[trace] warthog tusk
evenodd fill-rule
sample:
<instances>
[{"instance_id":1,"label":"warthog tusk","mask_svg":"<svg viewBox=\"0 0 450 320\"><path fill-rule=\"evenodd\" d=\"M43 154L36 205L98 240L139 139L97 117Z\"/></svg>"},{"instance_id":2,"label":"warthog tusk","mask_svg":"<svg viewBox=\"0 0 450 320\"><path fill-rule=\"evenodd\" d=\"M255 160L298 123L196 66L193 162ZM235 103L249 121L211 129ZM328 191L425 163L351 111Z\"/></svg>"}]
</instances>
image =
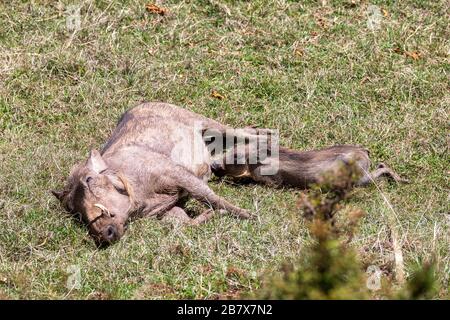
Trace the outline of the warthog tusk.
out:
<instances>
[{"instance_id":1,"label":"warthog tusk","mask_svg":"<svg viewBox=\"0 0 450 320\"><path fill-rule=\"evenodd\" d=\"M112 217L112 216L108 209L103 205L99 203L95 203L94 206L100 208L102 211L103 212L107 214L108 216Z\"/></svg>"}]
</instances>

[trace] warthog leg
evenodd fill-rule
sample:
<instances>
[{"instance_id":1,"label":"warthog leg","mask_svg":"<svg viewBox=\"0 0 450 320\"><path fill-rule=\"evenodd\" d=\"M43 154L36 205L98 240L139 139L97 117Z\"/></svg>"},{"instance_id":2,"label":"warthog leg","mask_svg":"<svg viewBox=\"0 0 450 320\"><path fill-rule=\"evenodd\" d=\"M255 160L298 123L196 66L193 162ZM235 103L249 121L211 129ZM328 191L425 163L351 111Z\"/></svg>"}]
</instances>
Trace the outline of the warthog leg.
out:
<instances>
[{"instance_id":1,"label":"warthog leg","mask_svg":"<svg viewBox=\"0 0 450 320\"><path fill-rule=\"evenodd\" d=\"M248 219L253 217L254 215L247 210L238 207L230 203L223 198L215 194L204 181L200 179L188 171L180 167L179 166L177 171L176 169L172 177L177 185L183 189L195 199L201 202L211 205L215 209L223 209L236 216L240 218Z\"/></svg>"},{"instance_id":2,"label":"warthog leg","mask_svg":"<svg viewBox=\"0 0 450 320\"><path fill-rule=\"evenodd\" d=\"M380 163L375 170L369 173L365 172L364 176L358 181L357 185L360 186L365 186L377 180L383 176L385 176L393 180L398 183L408 183L409 181L400 177L399 175L386 165L384 163Z\"/></svg>"},{"instance_id":3,"label":"warthog leg","mask_svg":"<svg viewBox=\"0 0 450 320\"><path fill-rule=\"evenodd\" d=\"M214 213L214 209L208 209L202 212L201 214L194 218L189 217L187 213L183 209L179 207L174 207L163 215L162 218L163 221L168 221L166 220L172 221L174 220L183 224L195 226L202 224L208 221L213 217Z\"/></svg>"}]
</instances>

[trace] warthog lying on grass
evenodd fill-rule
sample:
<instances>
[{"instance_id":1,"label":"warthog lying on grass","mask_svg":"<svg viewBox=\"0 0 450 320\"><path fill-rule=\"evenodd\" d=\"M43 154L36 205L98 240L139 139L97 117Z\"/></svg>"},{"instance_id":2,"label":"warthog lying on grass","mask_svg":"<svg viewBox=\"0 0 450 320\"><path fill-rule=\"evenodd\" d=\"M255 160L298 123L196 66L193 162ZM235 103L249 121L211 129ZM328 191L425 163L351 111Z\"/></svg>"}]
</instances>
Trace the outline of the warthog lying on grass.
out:
<instances>
[{"instance_id":1,"label":"warthog lying on grass","mask_svg":"<svg viewBox=\"0 0 450 320\"><path fill-rule=\"evenodd\" d=\"M286 185L303 188L317 181L322 174L343 162L354 161L361 167L363 176L359 182L362 186L383 175L387 175L397 181L402 181L394 172L385 166L368 173L370 163L366 149L355 146L337 146L321 150L300 152L284 148L279 148L279 154L266 144L257 143L269 131L265 129L234 129L192 112L166 103L144 103L124 113L111 136L100 152L92 150L86 162L76 165L71 172L64 191L52 191L69 212L80 215L83 222L87 224L91 234L99 244L107 244L116 241L123 235L128 220L135 217L154 216L161 218L170 217L191 224L199 224L209 219L215 211L210 208L194 218L189 217L180 206L182 200L189 196L210 206L220 212L226 211L240 218L249 218L253 215L248 211L232 204L214 193L207 184L212 172L235 177L249 177L255 181L273 185ZM249 161L248 155L234 146L227 151L234 158L239 158L241 162L231 164L220 161L222 154L214 154L209 147L205 132L210 132L219 142L221 134L234 139L244 139L245 150L258 149L263 144L270 154L254 162ZM264 176L264 168L271 174Z\"/></svg>"}]
</instances>

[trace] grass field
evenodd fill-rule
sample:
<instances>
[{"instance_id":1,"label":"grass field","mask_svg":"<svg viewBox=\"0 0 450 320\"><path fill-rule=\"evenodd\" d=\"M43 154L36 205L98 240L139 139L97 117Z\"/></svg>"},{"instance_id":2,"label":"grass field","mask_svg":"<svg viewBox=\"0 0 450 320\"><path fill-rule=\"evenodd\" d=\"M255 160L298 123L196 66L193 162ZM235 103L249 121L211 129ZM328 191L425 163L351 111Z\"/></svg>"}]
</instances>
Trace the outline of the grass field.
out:
<instances>
[{"instance_id":1,"label":"grass field","mask_svg":"<svg viewBox=\"0 0 450 320\"><path fill-rule=\"evenodd\" d=\"M398 231L407 275L424 262L434 257L441 289L436 297L446 298L449 291L449 169L448 139L449 107L449 3L445 1L245 1L158 1L158 5L169 10L164 16L147 12L144 1L80 1L81 28L73 32L67 28L67 1L0 1L0 298L121 298L216 298L233 297L259 287L264 276L277 272L284 261L296 261L310 239L297 205L299 191L277 190L255 185L241 186L213 179L210 185L216 192L240 206L258 213L257 221L242 221L227 217L218 217L198 228L180 228L152 219L134 221L121 242L103 250L97 249L85 229L67 215L48 190L62 187L72 165L85 159L90 148L101 148L122 112L144 100L169 102L237 127L251 124L280 130L282 144L293 148L309 149L338 144L360 144L369 147L373 160L386 162L412 183L400 186L384 182L372 187L357 189L345 206L361 208L367 213L353 242L365 266L374 265L380 268L386 281L391 281L393 274L392 228ZM369 5L376 5L380 13L374 29L367 25ZM66 287L73 274L73 268L80 270L81 286L70 290ZM225 97L221 100L210 96L214 90ZM384 199L383 194L392 206L395 215Z\"/></svg>"}]
</instances>

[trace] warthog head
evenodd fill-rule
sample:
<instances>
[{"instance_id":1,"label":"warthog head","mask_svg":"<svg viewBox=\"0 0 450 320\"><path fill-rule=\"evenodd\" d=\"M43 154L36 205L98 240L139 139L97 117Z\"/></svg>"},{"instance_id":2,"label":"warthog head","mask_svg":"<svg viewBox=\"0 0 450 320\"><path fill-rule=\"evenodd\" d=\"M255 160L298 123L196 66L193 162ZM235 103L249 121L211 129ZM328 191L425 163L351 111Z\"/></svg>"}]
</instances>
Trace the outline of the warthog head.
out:
<instances>
[{"instance_id":1,"label":"warthog head","mask_svg":"<svg viewBox=\"0 0 450 320\"><path fill-rule=\"evenodd\" d=\"M51 191L60 200L63 205L70 213L78 216L82 222L88 226L90 234L92 235L98 245L107 245L121 238L124 232L129 213L133 206L131 188L126 180L119 173L110 170L98 151L92 150L87 161L83 164L75 166L70 175L66 186L63 191Z\"/></svg>"}]
</instances>

